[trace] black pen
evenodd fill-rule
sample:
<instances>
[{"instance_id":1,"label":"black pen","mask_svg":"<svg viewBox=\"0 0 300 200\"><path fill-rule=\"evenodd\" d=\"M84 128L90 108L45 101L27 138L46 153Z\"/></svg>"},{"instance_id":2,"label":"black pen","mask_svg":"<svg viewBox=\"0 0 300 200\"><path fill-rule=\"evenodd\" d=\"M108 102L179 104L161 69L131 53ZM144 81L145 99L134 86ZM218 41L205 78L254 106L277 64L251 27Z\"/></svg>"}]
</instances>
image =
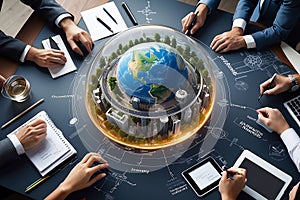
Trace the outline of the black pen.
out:
<instances>
[{"instance_id":1,"label":"black pen","mask_svg":"<svg viewBox=\"0 0 300 200\"><path fill-rule=\"evenodd\" d=\"M130 10L128 6L125 2L122 2L122 6L129 17L133 24L134 25L138 25L138 24L134 16Z\"/></svg>"},{"instance_id":2,"label":"black pen","mask_svg":"<svg viewBox=\"0 0 300 200\"><path fill-rule=\"evenodd\" d=\"M267 86L265 91L271 89L273 86L274 81L276 77L276 73L273 73L275 74L271 77L270 84L267 85L269 86ZM258 100L259 101L263 95L264 91L259 95Z\"/></svg>"},{"instance_id":3,"label":"black pen","mask_svg":"<svg viewBox=\"0 0 300 200\"><path fill-rule=\"evenodd\" d=\"M195 24L197 19L197 16L199 12L198 10L193 14L195 14L190 25L188 27L185 33L185 34L189 36L190 35L190 31Z\"/></svg>"},{"instance_id":4,"label":"black pen","mask_svg":"<svg viewBox=\"0 0 300 200\"><path fill-rule=\"evenodd\" d=\"M238 175L241 173L237 172L233 173L228 171L228 170L225 165L221 167L223 168L222 169L224 172L225 170L227 174L227 178L232 179L230 180L234 180L234 175L238 174Z\"/></svg>"},{"instance_id":5,"label":"black pen","mask_svg":"<svg viewBox=\"0 0 300 200\"><path fill-rule=\"evenodd\" d=\"M104 8L103 9L112 20L117 24L118 24L114 17Z\"/></svg>"},{"instance_id":6,"label":"black pen","mask_svg":"<svg viewBox=\"0 0 300 200\"><path fill-rule=\"evenodd\" d=\"M109 30L109 31L113 33L113 30L103 21L98 17L96 17L97 21L100 22L104 27L105 25L105 28Z\"/></svg>"}]
</instances>

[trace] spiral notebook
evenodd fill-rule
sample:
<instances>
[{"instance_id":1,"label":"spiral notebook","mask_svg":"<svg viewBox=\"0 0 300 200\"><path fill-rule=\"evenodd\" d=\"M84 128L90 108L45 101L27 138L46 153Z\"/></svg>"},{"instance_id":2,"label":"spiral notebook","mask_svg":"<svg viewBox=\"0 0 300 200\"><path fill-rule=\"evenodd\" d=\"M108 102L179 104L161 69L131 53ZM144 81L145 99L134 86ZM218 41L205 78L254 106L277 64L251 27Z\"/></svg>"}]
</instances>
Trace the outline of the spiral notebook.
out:
<instances>
[{"instance_id":1,"label":"spiral notebook","mask_svg":"<svg viewBox=\"0 0 300 200\"><path fill-rule=\"evenodd\" d=\"M15 134L23 127L27 124L36 119L40 119L44 120L47 124L47 134L46 138L33 148L25 152L27 156L38 170L42 176L46 175L61 164L63 163L71 157L75 155L78 152L74 148L64 136L61 131L57 128L53 122L45 111L41 111L21 126L9 134Z\"/></svg>"}]
</instances>

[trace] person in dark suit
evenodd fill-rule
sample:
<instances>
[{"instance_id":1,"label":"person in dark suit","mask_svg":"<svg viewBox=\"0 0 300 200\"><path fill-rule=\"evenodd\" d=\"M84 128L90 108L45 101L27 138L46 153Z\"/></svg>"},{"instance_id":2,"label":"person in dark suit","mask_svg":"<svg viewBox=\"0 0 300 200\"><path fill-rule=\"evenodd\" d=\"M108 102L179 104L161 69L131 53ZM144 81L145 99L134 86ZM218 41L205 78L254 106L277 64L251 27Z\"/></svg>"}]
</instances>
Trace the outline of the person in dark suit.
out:
<instances>
[{"instance_id":1,"label":"person in dark suit","mask_svg":"<svg viewBox=\"0 0 300 200\"><path fill-rule=\"evenodd\" d=\"M20 0L25 4L29 6L34 10L40 14L47 22L51 24L59 27L65 32L67 40L71 47L73 51L83 56L83 53L79 47L78 48L77 42L81 42L85 47L88 52L90 52L93 46L93 42L89 34L85 31L80 28L74 23L73 19L74 17L57 3L55 0ZM6 57L14 61L19 61L23 62L27 60L35 62L38 65L42 67L55 67L64 65L66 61L63 51L51 49L39 49L32 46L28 45L22 41L6 35L4 32L0 31L0 56ZM0 9L2 6L3 0L0 0Z\"/></svg>"},{"instance_id":2,"label":"person in dark suit","mask_svg":"<svg viewBox=\"0 0 300 200\"><path fill-rule=\"evenodd\" d=\"M1 158L0 167L2 167L8 165L20 155L25 153L25 151L32 148L42 141L46 136L46 126L47 128L45 121L41 120L42 119L38 119L31 122L19 130L17 134L15 135L10 135L6 138L2 140L0 140L0 160Z\"/></svg>"},{"instance_id":3,"label":"person in dark suit","mask_svg":"<svg viewBox=\"0 0 300 200\"><path fill-rule=\"evenodd\" d=\"M210 45L213 50L217 52L222 53L242 48L254 48L261 49L266 48L284 41L295 49L300 40L300 1L298 0L240 0L236 8L233 18L233 24L231 30L216 36ZM258 22L268 28L255 32L250 35L244 35L244 32L246 25L250 21Z\"/></svg>"},{"instance_id":4,"label":"person in dark suit","mask_svg":"<svg viewBox=\"0 0 300 200\"><path fill-rule=\"evenodd\" d=\"M196 11L198 11L197 18L197 19L194 25L191 29L189 34L193 34L204 25L207 15L216 10L221 0L201 0L197 3L196 7ZM192 18L193 20L195 13L193 12L191 12L185 16L181 21L182 25L182 31L185 33L192 22Z\"/></svg>"}]
</instances>

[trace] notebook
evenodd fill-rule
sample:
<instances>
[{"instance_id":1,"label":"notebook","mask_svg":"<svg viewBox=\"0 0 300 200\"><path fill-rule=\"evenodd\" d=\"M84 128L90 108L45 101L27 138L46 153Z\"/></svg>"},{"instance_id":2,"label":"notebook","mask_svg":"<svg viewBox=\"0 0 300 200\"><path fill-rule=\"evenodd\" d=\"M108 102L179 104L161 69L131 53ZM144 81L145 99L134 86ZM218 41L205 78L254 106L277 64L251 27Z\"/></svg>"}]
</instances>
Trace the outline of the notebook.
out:
<instances>
[{"instance_id":1,"label":"notebook","mask_svg":"<svg viewBox=\"0 0 300 200\"><path fill-rule=\"evenodd\" d=\"M33 148L24 152L38 170L41 175L44 176L46 175L61 164L70 159L69 158L74 156L78 152L74 148L64 136L61 131L57 128L53 122L45 111L41 111L25 123L9 134L15 134L23 127L27 124L36 119L40 119L44 120L47 124L47 134L46 138Z\"/></svg>"},{"instance_id":2,"label":"notebook","mask_svg":"<svg viewBox=\"0 0 300 200\"><path fill-rule=\"evenodd\" d=\"M291 115L298 125L299 127L300 125L300 95L297 96L287 101L283 104L285 108L286 108L290 115Z\"/></svg>"}]
</instances>

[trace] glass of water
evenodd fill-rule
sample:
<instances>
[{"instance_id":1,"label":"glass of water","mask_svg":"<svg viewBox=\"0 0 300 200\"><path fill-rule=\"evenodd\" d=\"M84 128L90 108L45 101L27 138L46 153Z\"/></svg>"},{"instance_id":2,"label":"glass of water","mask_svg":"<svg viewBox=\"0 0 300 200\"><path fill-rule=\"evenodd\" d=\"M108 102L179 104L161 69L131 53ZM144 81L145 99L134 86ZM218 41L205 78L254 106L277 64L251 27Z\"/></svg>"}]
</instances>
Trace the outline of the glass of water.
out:
<instances>
[{"instance_id":1,"label":"glass of water","mask_svg":"<svg viewBox=\"0 0 300 200\"><path fill-rule=\"evenodd\" d=\"M14 101L19 102L23 102L29 98L30 96L31 91L31 87L29 82L25 77L18 75L12 75L14 76L10 76L4 83L1 92L3 96Z\"/></svg>"}]
</instances>

